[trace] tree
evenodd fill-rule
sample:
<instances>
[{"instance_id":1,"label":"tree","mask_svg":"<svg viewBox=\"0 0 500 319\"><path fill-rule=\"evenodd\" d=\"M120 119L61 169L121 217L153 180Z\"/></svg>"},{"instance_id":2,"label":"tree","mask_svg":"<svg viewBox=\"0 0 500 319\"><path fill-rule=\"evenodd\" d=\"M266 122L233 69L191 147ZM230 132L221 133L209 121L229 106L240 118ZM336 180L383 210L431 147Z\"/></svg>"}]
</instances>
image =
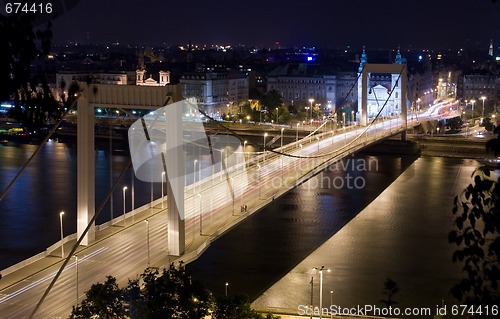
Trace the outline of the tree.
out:
<instances>
[{"instance_id":1,"label":"tree","mask_svg":"<svg viewBox=\"0 0 500 319\"><path fill-rule=\"evenodd\" d=\"M454 228L449 234L448 238L450 243L456 245L457 249L453 255L453 262L463 263L463 270L465 275L451 290L452 295L462 303L473 306L479 306L498 305L500 301L499 291L500 269L499 259L500 253L500 184L492 178L490 168L480 168L474 174L474 184L470 184L461 195L455 197L453 210L454 220Z\"/></svg>"},{"instance_id":2,"label":"tree","mask_svg":"<svg viewBox=\"0 0 500 319\"><path fill-rule=\"evenodd\" d=\"M252 309L248 298L242 295L226 298L220 298L215 301L210 292L205 288L201 282L194 280L182 264L177 269L172 263L169 268L160 272L156 269L149 268L135 280L129 280L127 287L120 289L114 277L108 276L104 283L97 283L90 288L81 304L73 308L70 319L99 318L169 319L177 318L201 319L211 314L214 319L276 319L280 318L268 313L265 317Z\"/></svg>"},{"instance_id":3,"label":"tree","mask_svg":"<svg viewBox=\"0 0 500 319\"><path fill-rule=\"evenodd\" d=\"M213 318L218 319L264 319L262 318L271 319L278 319L279 317L274 316L270 313L263 317L262 315L251 308L251 304L247 296L239 294L238 295L225 297L220 297L216 300L216 304L215 309L213 314Z\"/></svg>"},{"instance_id":4,"label":"tree","mask_svg":"<svg viewBox=\"0 0 500 319\"><path fill-rule=\"evenodd\" d=\"M399 289L396 282L393 280L389 278L388 277L384 283L384 289L383 294L386 296L385 299L380 300L381 302L385 304L386 307L390 307L393 305L398 303L397 301L393 300L393 296L399 291Z\"/></svg>"},{"instance_id":5,"label":"tree","mask_svg":"<svg viewBox=\"0 0 500 319\"><path fill-rule=\"evenodd\" d=\"M26 14L20 13L0 17L0 84L0 100L14 100L14 107L11 111L11 116L23 122L24 126L31 130L35 130L43 123L48 120L48 117L56 111L58 106L51 94L49 87L45 78L39 74L33 76L31 68L32 63L35 59L44 58L49 52L51 45L52 33L50 19L46 24L45 29L35 25L39 22L39 15L31 13Z\"/></svg>"},{"instance_id":6,"label":"tree","mask_svg":"<svg viewBox=\"0 0 500 319\"><path fill-rule=\"evenodd\" d=\"M28 92L28 84L32 81L31 72L31 65L33 60L40 56L47 55L50 49L52 36L51 27L51 21L47 23L46 29L36 29L34 24L37 18L36 14L25 14L19 13L6 16L0 16L0 32L1 36L0 45L0 80L2 84L0 87L0 99L4 100L9 99L11 95L15 94L19 98ZM26 92L17 92L22 89Z\"/></svg>"},{"instance_id":7,"label":"tree","mask_svg":"<svg viewBox=\"0 0 500 319\"><path fill-rule=\"evenodd\" d=\"M281 100L281 95L278 91L274 90L271 90L264 94L263 98L261 100L261 105L266 107L266 109L274 115L274 119L276 119L275 109L281 107L283 103L282 98ZM271 113L266 113L269 114Z\"/></svg>"},{"instance_id":8,"label":"tree","mask_svg":"<svg viewBox=\"0 0 500 319\"><path fill-rule=\"evenodd\" d=\"M79 319L96 317L101 318L137 318L146 319L169 318L181 318L200 319L205 317L213 306L211 294L200 282L193 279L182 264L177 269L172 263L168 269L164 269L161 273L157 269L149 268L138 278L129 281L126 288L119 288L114 277L108 276L106 282L94 284L86 294L86 297L79 306L73 308L70 319Z\"/></svg>"},{"instance_id":9,"label":"tree","mask_svg":"<svg viewBox=\"0 0 500 319\"><path fill-rule=\"evenodd\" d=\"M137 280L129 282L128 295L128 299L130 306L130 313L135 315L134 318L203 318L208 315L208 311L212 306L212 298L210 292L204 288L200 281L195 281L182 265L176 269L172 263L167 271L165 268L161 274L155 269L149 268L142 274L140 280ZM142 289L139 289L140 286L139 281L143 281Z\"/></svg>"},{"instance_id":10,"label":"tree","mask_svg":"<svg viewBox=\"0 0 500 319\"><path fill-rule=\"evenodd\" d=\"M92 285L90 289L86 293L86 297L81 304L76 307L74 306L71 314L69 318L72 319L86 319L94 317L103 318L103 319L126 318L126 309L124 301L124 293L118 286L114 277L108 276L105 282Z\"/></svg>"}]
</instances>

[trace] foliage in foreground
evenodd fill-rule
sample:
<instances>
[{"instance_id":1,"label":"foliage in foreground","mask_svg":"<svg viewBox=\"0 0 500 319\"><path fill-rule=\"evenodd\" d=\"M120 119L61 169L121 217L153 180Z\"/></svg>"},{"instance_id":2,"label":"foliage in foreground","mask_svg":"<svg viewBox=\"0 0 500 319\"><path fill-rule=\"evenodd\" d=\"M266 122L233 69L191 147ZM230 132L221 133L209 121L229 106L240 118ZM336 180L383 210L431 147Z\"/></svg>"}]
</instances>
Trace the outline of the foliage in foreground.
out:
<instances>
[{"instance_id":1,"label":"foliage in foreground","mask_svg":"<svg viewBox=\"0 0 500 319\"><path fill-rule=\"evenodd\" d=\"M456 245L457 249L453 255L453 261L462 263L465 276L451 289L452 295L464 304L477 306L498 305L500 300L499 296L500 266L499 262L500 250L500 184L491 178L491 173L489 169L480 169L474 177L474 184L470 184L464 191L462 195L455 197L453 210L455 229L449 233L449 242Z\"/></svg>"},{"instance_id":2,"label":"foliage in foreground","mask_svg":"<svg viewBox=\"0 0 500 319\"><path fill-rule=\"evenodd\" d=\"M165 269L161 272L155 269L149 268L137 279L129 281L127 287L119 288L114 277L108 276L105 282L94 284L86 293L86 298L78 306L73 308L70 319L96 318L135 318L139 319L168 318L188 318L192 319L203 318L209 314L215 319L274 319L278 318L270 314L265 317L251 309L249 299L240 295L216 298L198 281L194 280L182 264L178 269L172 264L169 269Z\"/></svg>"}]
</instances>

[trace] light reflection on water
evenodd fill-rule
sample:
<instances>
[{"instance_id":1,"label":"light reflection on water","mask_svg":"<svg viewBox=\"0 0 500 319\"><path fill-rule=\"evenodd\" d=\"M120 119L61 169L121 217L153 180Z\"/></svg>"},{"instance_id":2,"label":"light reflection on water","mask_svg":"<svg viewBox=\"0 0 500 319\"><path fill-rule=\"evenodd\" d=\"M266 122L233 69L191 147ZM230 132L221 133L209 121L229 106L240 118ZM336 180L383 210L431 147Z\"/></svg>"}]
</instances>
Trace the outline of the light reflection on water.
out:
<instances>
[{"instance_id":1,"label":"light reflection on water","mask_svg":"<svg viewBox=\"0 0 500 319\"><path fill-rule=\"evenodd\" d=\"M333 298L336 304L344 307L369 304L381 306L383 283L388 276L398 283L400 291L395 297L401 307L434 307L443 299L447 302L454 301L448 294L449 289L459 276L459 266L451 263L451 255L454 247L448 244L447 237L452 221L451 211L453 196L461 192L470 182L470 174L480 164L476 161L439 158L420 158L411 166L411 159L404 157L399 158L380 156L378 171L360 172L367 180L366 188L359 190L310 188L325 175L332 178L340 174L345 176L346 172L326 172L305 183L231 231L215 242L199 259L189 266L216 294L223 294L223 282L230 282L233 293L242 292L249 294L252 299L264 294L254 305L261 307L296 309L299 304L308 304L310 299L310 268L324 266L332 269L332 273L324 275L324 304L329 304L330 296L329 291L334 290ZM318 305L318 277L315 276L315 304ZM407 166L406 170L394 184L396 178Z\"/></svg>"}]
</instances>

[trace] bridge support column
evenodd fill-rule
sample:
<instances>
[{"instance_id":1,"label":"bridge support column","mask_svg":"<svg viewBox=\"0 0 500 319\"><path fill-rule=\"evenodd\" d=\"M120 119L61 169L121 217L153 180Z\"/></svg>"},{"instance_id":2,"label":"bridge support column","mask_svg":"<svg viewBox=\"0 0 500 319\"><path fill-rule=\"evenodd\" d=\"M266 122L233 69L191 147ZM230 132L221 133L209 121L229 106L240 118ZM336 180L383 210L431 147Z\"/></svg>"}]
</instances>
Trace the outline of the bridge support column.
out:
<instances>
[{"instance_id":1,"label":"bridge support column","mask_svg":"<svg viewBox=\"0 0 500 319\"><path fill-rule=\"evenodd\" d=\"M94 217L95 211L95 169L94 146L94 108L89 104L88 97L90 93L88 85L78 101L77 112L78 112L77 123L77 240L81 237L89 222ZM95 224L92 225L81 243L83 245L90 245L95 239Z\"/></svg>"},{"instance_id":2,"label":"bridge support column","mask_svg":"<svg viewBox=\"0 0 500 319\"><path fill-rule=\"evenodd\" d=\"M367 72L367 68L364 68L362 72L362 93L361 104L361 116L360 123L362 126L366 126L367 124L367 77L369 73Z\"/></svg>"},{"instance_id":3,"label":"bridge support column","mask_svg":"<svg viewBox=\"0 0 500 319\"><path fill-rule=\"evenodd\" d=\"M401 140L406 142L407 138L407 69L406 64L401 64L402 68L400 80L401 86L401 123L404 130L401 134Z\"/></svg>"},{"instance_id":4,"label":"bridge support column","mask_svg":"<svg viewBox=\"0 0 500 319\"><path fill-rule=\"evenodd\" d=\"M166 153L165 151L166 172L168 216L168 254L174 256L179 256L185 253L185 225L184 202L184 182L185 163L183 147L182 107L169 105L165 107L166 111L165 117L166 131Z\"/></svg>"}]
</instances>

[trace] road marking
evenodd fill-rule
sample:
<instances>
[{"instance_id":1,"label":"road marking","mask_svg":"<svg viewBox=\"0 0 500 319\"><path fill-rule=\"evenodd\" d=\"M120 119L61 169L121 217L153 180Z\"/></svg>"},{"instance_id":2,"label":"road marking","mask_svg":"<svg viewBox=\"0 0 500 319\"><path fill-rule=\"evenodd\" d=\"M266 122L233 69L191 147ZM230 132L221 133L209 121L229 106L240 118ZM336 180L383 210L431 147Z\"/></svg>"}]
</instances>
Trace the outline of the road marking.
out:
<instances>
[{"instance_id":1,"label":"road marking","mask_svg":"<svg viewBox=\"0 0 500 319\"><path fill-rule=\"evenodd\" d=\"M55 270L54 272L40 279L35 281L24 287L10 294L5 295L4 297L0 298L0 304L1 304L39 285L53 278L57 273ZM109 248L107 247L103 247L79 259L78 262L79 265L89 259L103 252ZM76 266L76 260L66 266L63 272Z\"/></svg>"}]
</instances>

